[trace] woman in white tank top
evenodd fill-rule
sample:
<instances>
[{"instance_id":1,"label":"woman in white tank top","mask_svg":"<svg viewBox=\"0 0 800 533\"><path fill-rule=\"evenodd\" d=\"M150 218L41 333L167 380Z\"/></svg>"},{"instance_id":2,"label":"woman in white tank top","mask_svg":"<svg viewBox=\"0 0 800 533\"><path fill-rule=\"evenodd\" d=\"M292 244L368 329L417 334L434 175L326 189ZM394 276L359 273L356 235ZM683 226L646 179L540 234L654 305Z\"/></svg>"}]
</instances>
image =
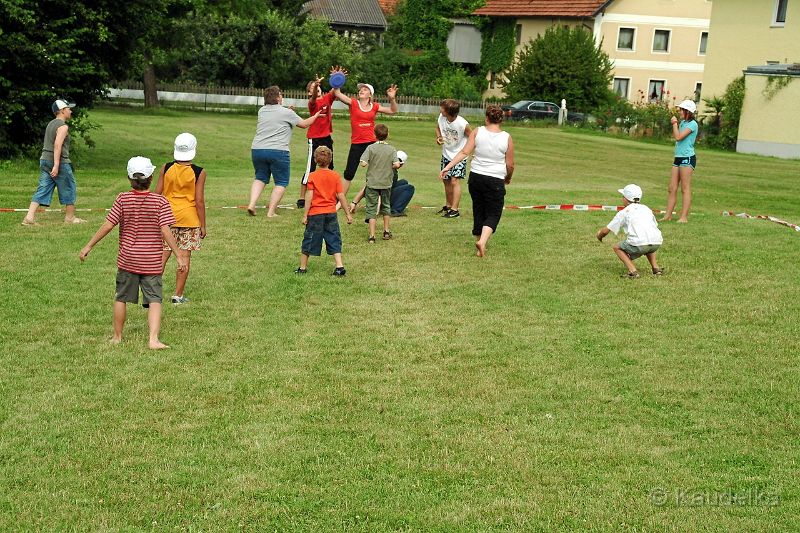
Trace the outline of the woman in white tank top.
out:
<instances>
[{"instance_id":1,"label":"woman in white tank top","mask_svg":"<svg viewBox=\"0 0 800 533\"><path fill-rule=\"evenodd\" d=\"M472 159L468 185L473 204L473 228L472 233L476 238L475 246L479 257L485 256L487 243L496 230L503 211L505 191L505 185L510 184L514 168L514 159L513 142L509 133L500 128L504 115L500 106L489 106L486 110L485 125L473 130L465 146L441 172L442 178L454 166L474 152Z\"/></svg>"}]
</instances>

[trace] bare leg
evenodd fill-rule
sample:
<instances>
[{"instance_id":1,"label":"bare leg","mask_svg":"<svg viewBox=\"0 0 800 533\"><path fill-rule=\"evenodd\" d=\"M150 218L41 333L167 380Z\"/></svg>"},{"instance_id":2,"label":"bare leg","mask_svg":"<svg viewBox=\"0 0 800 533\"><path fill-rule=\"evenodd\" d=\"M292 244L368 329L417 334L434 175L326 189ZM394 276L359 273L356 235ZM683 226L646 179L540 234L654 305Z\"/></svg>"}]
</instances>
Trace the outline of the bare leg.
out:
<instances>
[{"instance_id":1,"label":"bare leg","mask_svg":"<svg viewBox=\"0 0 800 533\"><path fill-rule=\"evenodd\" d=\"M115 301L113 309L113 328L114 332L110 343L117 344L122 341L122 334L126 316L126 303L124 302Z\"/></svg>"},{"instance_id":2,"label":"bare leg","mask_svg":"<svg viewBox=\"0 0 800 533\"><path fill-rule=\"evenodd\" d=\"M445 205L448 207L452 207L452 199L453 193L452 182L454 178L443 180L444 187L445 191Z\"/></svg>"},{"instance_id":3,"label":"bare leg","mask_svg":"<svg viewBox=\"0 0 800 533\"><path fill-rule=\"evenodd\" d=\"M65 205L65 217L64 222L68 224L73 223L81 223L85 222L85 220L75 217L75 205Z\"/></svg>"},{"instance_id":4,"label":"bare leg","mask_svg":"<svg viewBox=\"0 0 800 533\"><path fill-rule=\"evenodd\" d=\"M493 229L488 226L482 226L481 234L475 244L477 251L477 257L484 257L486 253L486 248L487 244L493 233Z\"/></svg>"},{"instance_id":5,"label":"bare leg","mask_svg":"<svg viewBox=\"0 0 800 533\"><path fill-rule=\"evenodd\" d=\"M383 224L384 232L389 232L390 224L390 216L388 215L383 215Z\"/></svg>"},{"instance_id":6,"label":"bare leg","mask_svg":"<svg viewBox=\"0 0 800 533\"><path fill-rule=\"evenodd\" d=\"M306 191L307 191L307 185L301 183L300 190L300 196L299 198L304 200Z\"/></svg>"},{"instance_id":7,"label":"bare leg","mask_svg":"<svg viewBox=\"0 0 800 533\"><path fill-rule=\"evenodd\" d=\"M263 191L266 185L265 183L257 179L253 181L251 186L250 199L248 206L248 211L251 215L255 215L255 207L259 197Z\"/></svg>"},{"instance_id":8,"label":"bare leg","mask_svg":"<svg viewBox=\"0 0 800 533\"><path fill-rule=\"evenodd\" d=\"M370 217L369 222L369 235L370 239L375 237L376 223L376 219Z\"/></svg>"},{"instance_id":9,"label":"bare leg","mask_svg":"<svg viewBox=\"0 0 800 533\"><path fill-rule=\"evenodd\" d=\"M305 254L301 253L300 258L300 269L304 270L307 269L308 262L309 260L309 256Z\"/></svg>"},{"instance_id":10,"label":"bare leg","mask_svg":"<svg viewBox=\"0 0 800 533\"><path fill-rule=\"evenodd\" d=\"M656 261L655 252L652 252L645 255L650 264L653 271L655 271L659 269L659 268Z\"/></svg>"},{"instance_id":11,"label":"bare leg","mask_svg":"<svg viewBox=\"0 0 800 533\"><path fill-rule=\"evenodd\" d=\"M334 253L333 255L335 262L335 266L336 268L340 268L344 266L343 264L342 255L341 253Z\"/></svg>"},{"instance_id":12,"label":"bare leg","mask_svg":"<svg viewBox=\"0 0 800 533\"><path fill-rule=\"evenodd\" d=\"M159 339L162 303L151 302L148 311L149 341L149 349L161 349L168 348L170 347L162 343Z\"/></svg>"},{"instance_id":13,"label":"bare leg","mask_svg":"<svg viewBox=\"0 0 800 533\"><path fill-rule=\"evenodd\" d=\"M620 249L619 245L614 245L613 250L624 264L630 273L637 272L635 265L627 254L627 253Z\"/></svg>"},{"instance_id":14,"label":"bare leg","mask_svg":"<svg viewBox=\"0 0 800 533\"><path fill-rule=\"evenodd\" d=\"M679 167L672 167L670 181L668 187L668 200L665 214L661 221L670 221L677 201L677 192L679 181Z\"/></svg>"},{"instance_id":15,"label":"bare leg","mask_svg":"<svg viewBox=\"0 0 800 533\"><path fill-rule=\"evenodd\" d=\"M273 217L277 216L275 211L285 191L285 187L276 185L273 189L271 194L268 208L267 217Z\"/></svg>"},{"instance_id":16,"label":"bare leg","mask_svg":"<svg viewBox=\"0 0 800 533\"><path fill-rule=\"evenodd\" d=\"M680 217L677 221L683 223L688 222L688 216L691 204L692 197L691 188L691 182L693 171L692 167L680 167L679 170L680 183L682 192L682 204Z\"/></svg>"},{"instance_id":17,"label":"bare leg","mask_svg":"<svg viewBox=\"0 0 800 533\"><path fill-rule=\"evenodd\" d=\"M352 182L350 179L350 181L345 179L343 179L343 191L346 197L348 192L348 191Z\"/></svg>"},{"instance_id":18,"label":"bare leg","mask_svg":"<svg viewBox=\"0 0 800 533\"><path fill-rule=\"evenodd\" d=\"M188 278L189 274L191 257L191 251L187 251L186 260L187 260L186 267L185 271L177 270L176 277L176 281L175 296L183 296L186 282Z\"/></svg>"},{"instance_id":19,"label":"bare leg","mask_svg":"<svg viewBox=\"0 0 800 533\"><path fill-rule=\"evenodd\" d=\"M28 224L35 224L35 215L38 208L39 208L40 204L36 202L31 202L27 213L23 220L23 223Z\"/></svg>"},{"instance_id":20,"label":"bare leg","mask_svg":"<svg viewBox=\"0 0 800 533\"><path fill-rule=\"evenodd\" d=\"M458 210L460 202L461 194L461 181L457 178L451 178L451 201L450 205L453 210Z\"/></svg>"}]
</instances>

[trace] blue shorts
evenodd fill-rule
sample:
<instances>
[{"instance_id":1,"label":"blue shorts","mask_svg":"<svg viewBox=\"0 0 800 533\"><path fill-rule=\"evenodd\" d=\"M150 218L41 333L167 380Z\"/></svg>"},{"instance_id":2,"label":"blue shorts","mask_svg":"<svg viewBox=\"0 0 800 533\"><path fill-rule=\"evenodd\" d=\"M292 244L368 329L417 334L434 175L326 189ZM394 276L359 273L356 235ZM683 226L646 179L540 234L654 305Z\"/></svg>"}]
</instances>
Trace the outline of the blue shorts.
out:
<instances>
[{"instance_id":1,"label":"blue shorts","mask_svg":"<svg viewBox=\"0 0 800 533\"><path fill-rule=\"evenodd\" d=\"M271 175L274 179L275 185L284 187L288 186L290 177L290 151L270 149L251 149L252 159L256 179L268 185Z\"/></svg>"},{"instance_id":2,"label":"blue shorts","mask_svg":"<svg viewBox=\"0 0 800 533\"><path fill-rule=\"evenodd\" d=\"M313 256L320 256L322 247L323 240L325 241L327 254L331 255L342 252L342 243L338 221L336 213L325 213L309 216L307 222L301 247L302 254Z\"/></svg>"},{"instance_id":3,"label":"blue shorts","mask_svg":"<svg viewBox=\"0 0 800 533\"><path fill-rule=\"evenodd\" d=\"M695 170L696 166L696 155L688 157L675 157L673 163L673 167L690 167Z\"/></svg>"},{"instance_id":4,"label":"blue shorts","mask_svg":"<svg viewBox=\"0 0 800 533\"><path fill-rule=\"evenodd\" d=\"M466 177L466 158L465 158L452 168L444 178L444 180L448 180L452 178L463 179ZM442 155L440 165L440 170L444 169L451 161L451 160Z\"/></svg>"},{"instance_id":5,"label":"blue shorts","mask_svg":"<svg viewBox=\"0 0 800 533\"><path fill-rule=\"evenodd\" d=\"M61 163L59 167L59 172L54 180L50 175L54 163L50 161L40 160L40 173L38 186L36 191L33 196L32 201L37 203L42 206L47 207L51 205L52 198L54 190L57 188L59 201L61 205L74 205L76 200L76 183L71 164L69 163Z\"/></svg>"}]
</instances>

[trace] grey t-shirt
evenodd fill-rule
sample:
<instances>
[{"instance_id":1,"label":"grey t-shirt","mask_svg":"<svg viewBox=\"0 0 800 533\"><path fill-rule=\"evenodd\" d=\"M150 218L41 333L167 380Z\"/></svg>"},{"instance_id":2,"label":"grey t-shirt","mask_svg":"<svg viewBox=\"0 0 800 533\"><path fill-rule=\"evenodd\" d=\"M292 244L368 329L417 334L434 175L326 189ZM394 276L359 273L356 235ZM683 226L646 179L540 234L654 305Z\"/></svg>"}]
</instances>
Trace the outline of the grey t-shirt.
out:
<instances>
[{"instance_id":1,"label":"grey t-shirt","mask_svg":"<svg viewBox=\"0 0 800 533\"><path fill-rule=\"evenodd\" d=\"M262 106L259 110L256 132L252 145L252 149L270 149L288 151L291 140L292 129L302 119L292 110L277 104L269 105Z\"/></svg>"},{"instance_id":2,"label":"grey t-shirt","mask_svg":"<svg viewBox=\"0 0 800 533\"><path fill-rule=\"evenodd\" d=\"M58 128L66 124L64 120L56 118L49 122L46 128L44 137L42 153L39 159L54 162L54 144L56 137ZM70 142L69 132L63 142L61 152L60 163L71 163L69 156Z\"/></svg>"},{"instance_id":3,"label":"grey t-shirt","mask_svg":"<svg viewBox=\"0 0 800 533\"><path fill-rule=\"evenodd\" d=\"M366 183L368 187L375 189L388 189L392 187L393 169L393 163L399 161L397 157L397 152L394 147L384 142L379 141L368 146L359 160L367 162Z\"/></svg>"}]
</instances>

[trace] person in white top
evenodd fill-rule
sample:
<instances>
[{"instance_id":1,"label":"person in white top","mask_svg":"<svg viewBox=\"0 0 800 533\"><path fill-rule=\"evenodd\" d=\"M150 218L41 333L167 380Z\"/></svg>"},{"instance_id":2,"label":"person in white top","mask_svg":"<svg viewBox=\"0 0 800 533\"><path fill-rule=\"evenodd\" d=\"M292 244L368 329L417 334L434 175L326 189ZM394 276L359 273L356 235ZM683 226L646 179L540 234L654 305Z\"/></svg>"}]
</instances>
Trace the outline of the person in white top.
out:
<instances>
[{"instance_id":1,"label":"person in white top","mask_svg":"<svg viewBox=\"0 0 800 533\"><path fill-rule=\"evenodd\" d=\"M663 242L663 238L651 209L640 203L642 196L642 189L634 184L630 184L619 190L623 197L624 209L618 212L608 225L598 230L596 237L600 242L610 232L618 233L621 228L626 233L626 239L612 248L627 268L628 272L621 276L625 278L640 278L639 273L634 265L633 260L645 255L650 263L653 274L658 276L663 274L663 270L657 266L655 255Z\"/></svg>"},{"instance_id":2,"label":"person in white top","mask_svg":"<svg viewBox=\"0 0 800 533\"><path fill-rule=\"evenodd\" d=\"M496 105L489 105L486 110L485 125L472 131L464 147L442 170L440 176L443 180L449 171L474 152L471 163L468 185L473 205L473 226L472 233L476 238L475 246L479 257L485 257L487 242L496 231L503 211L506 185L510 184L514 170L514 150L511 136L500 128L504 115L503 109Z\"/></svg>"},{"instance_id":3,"label":"person in white top","mask_svg":"<svg viewBox=\"0 0 800 533\"><path fill-rule=\"evenodd\" d=\"M440 114L437 120L436 131L436 139L438 144L442 146L442 154L440 166L440 171L464 148L471 133L471 128L464 117L459 116L460 106L456 100L446 99L441 102L440 109ZM445 191L445 205L436 213L445 218L455 218L461 216L458 209L461 196L461 185L460 181L466 177L466 160L462 160L459 164L452 168L442 179Z\"/></svg>"}]
</instances>

